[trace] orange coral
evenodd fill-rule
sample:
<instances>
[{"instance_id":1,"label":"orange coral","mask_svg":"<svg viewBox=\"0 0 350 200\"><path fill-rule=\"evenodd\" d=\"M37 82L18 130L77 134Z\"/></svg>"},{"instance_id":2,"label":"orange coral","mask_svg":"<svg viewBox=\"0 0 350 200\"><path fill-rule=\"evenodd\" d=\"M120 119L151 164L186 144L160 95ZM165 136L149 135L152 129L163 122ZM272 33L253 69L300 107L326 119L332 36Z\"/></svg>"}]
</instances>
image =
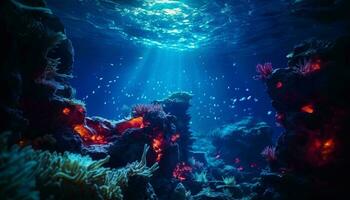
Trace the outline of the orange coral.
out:
<instances>
[{"instance_id":1,"label":"orange coral","mask_svg":"<svg viewBox=\"0 0 350 200\"><path fill-rule=\"evenodd\" d=\"M159 162L161 159L163 154L163 150L165 142L164 138L163 133L158 133L158 134L154 139L153 137L152 144L152 148L155 152L157 155L156 161Z\"/></svg>"},{"instance_id":2,"label":"orange coral","mask_svg":"<svg viewBox=\"0 0 350 200\"><path fill-rule=\"evenodd\" d=\"M118 132L121 133L125 132L127 129L134 128L144 128L145 126L143 117L135 117L137 118L133 118L127 121L121 123L117 125L117 128L116 126Z\"/></svg>"},{"instance_id":3,"label":"orange coral","mask_svg":"<svg viewBox=\"0 0 350 200\"><path fill-rule=\"evenodd\" d=\"M75 132L79 134L82 139L86 142L91 142L95 143L102 144L106 143L105 137L102 135L96 134L94 130L87 126L83 124L77 124L79 125L75 125L73 129L74 129Z\"/></svg>"}]
</instances>

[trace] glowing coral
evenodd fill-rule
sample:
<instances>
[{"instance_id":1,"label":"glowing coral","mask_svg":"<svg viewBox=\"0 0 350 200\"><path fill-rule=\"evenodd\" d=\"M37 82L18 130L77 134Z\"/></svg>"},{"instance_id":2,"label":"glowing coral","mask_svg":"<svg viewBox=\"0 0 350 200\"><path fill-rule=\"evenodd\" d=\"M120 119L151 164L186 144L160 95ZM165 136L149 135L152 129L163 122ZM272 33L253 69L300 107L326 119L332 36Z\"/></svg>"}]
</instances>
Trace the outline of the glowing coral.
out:
<instances>
[{"instance_id":1,"label":"glowing coral","mask_svg":"<svg viewBox=\"0 0 350 200\"><path fill-rule=\"evenodd\" d=\"M122 122L118 124L117 124L116 128L118 132L119 133L124 133L127 129L134 128L144 128L145 126L145 125L143 117L137 117L133 118L127 121Z\"/></svg>"},{"instance_id":2,"label":"glowing coral","mask_svg":"<svg viewBox=\"0 0 350 200\"><path fill-rule=\"evenodd\" d=\"M256 77L259 79L263 79L263 80L268 78L272 73L273 72L273 68L271 63L266 63L264 64L258 64L256 67L256 71L257 71L259 75Z\"/></svg>"},{"instance_id":3,"label":"glowing coral","mask_svg":"<svg viewBox=\"0 0 350 200\"><path fill-rule=\"evenodd\" d=\"M182 163L178 163L173 171L173 177L181 181L182 181L186 180L189 175L192 171L192 167L188 165L183 162Z\"/></svg>"},{"instance_id":4,"label":"glowing coral","mask_svg":"<svg viewBox=\"0 0 350 200\"><path fill-rule=\"evenodd\" d=\"M152 143L152 148L155 152L157 156L156 159L156 160L158 163L161 159L163 154L163 150L165 143L164 137L163 133L159 132L155 138L153 138Z\"/></svg>"},{"instance_id":5,"label":"glowing coral","mask_svg":"<svg viewBox=\"0 0 350 200\"><path fill-rule=\"evenodd\" d=\"M310 114L314 113L314 105L312 104L307 104L303 106L302 105L301 110L302 112Z\"/></svg>"},{"instance_id":6,"label":"glowing coral","mask_svg":"<svg viewBox=\"0 0 350 200\"><path fill-rule=\"evenodd\" d=\"M73 127L74 131L79 134L82 139L86 142L90 142L100 144L106 143L105 136L98 133L96 133L96 131L90 127L86 125L82 124L78 124Z\"/></svg>"},{"instance_id":7,"label":"glowing coral","mask_svg":"<svg viewBox=\"0 0 350 200\"><path fill-rule=\"evenodd\" d=\"M313 139L311 143L309 144L308 153L307 158L308 156L309 161L313 163L315 165L320 166L325 164L329 162L335 150L336 144L334 139L333 138L329 138L327 139Z\"/></svg>"},{"instance_id":8,"label":"glowing coral","mask_svg":"<svg viewBox=\"0 0 350 200\"><path fill-rule=\"evenodd\" d=\"M267 146L261 153L261 154L266 160L270 162L273 161L277 160L276 151L275 153L275 148L271 146Z\"/></svg>"},{"instance_id":9,"label":"glowing coral","mask_svg":"<svg viewBox=\"0 0 350 200\"><path fill-rule=\"evenodd\" d=\"M180 134L178 133L174 133L176 134L171 135L171 142L173 142L173 143L177 141L180 137Z\"/></svg>"},{"instance_id":10,"label":"glowing coral","mask_svg":"<svg viewBox=\"0 0 350 200\"><path fill-rule=\"evenodd\" d=\"M299 72L304 75L308 75L309 74L320 70L321 68L321 60L319 59L314 60L308 59L310 60L305 60L297 65L298 69L299 67Z\"/></svg>"}]
</instances>

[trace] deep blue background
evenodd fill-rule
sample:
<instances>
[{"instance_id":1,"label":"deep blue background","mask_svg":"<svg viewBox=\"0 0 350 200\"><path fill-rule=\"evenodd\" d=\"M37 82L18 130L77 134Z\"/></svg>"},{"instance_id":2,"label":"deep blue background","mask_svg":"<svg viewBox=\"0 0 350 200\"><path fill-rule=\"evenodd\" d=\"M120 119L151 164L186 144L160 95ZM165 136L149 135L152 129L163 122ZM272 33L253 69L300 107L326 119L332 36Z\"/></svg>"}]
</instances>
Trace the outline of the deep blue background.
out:
<instances>
[{"instance_id":1,"label":"deep blue background","mask_svg":"<svg viewBox=\"0 0 350 200\"><path fill-rule=\"evenodd\" d=\"M290 14L288 1L273 0L267 1L257 0L243 1L215 1L215 8L229 7L235 21L223 29L219 36L228 36L221 40L213 39L213 43L193 50L185 51L172 50L139 44L122 37L111 30L93 26L89 20L96 19L110 20L108 15L104 16L104 10L99 9L93 4L99 1L88 0L82 1L64 0L60 1L48 0L49 6L62 20L66 27L68 37L72 40L75 51L74 77L72 83L77 91L77 98L86 101L88 115L98 115L106 118L118 120L127 117L131 106L138 103L145 103L167 97L171 92L186 91L194 95L190 112L192 117L192 130L199 132L207 132L223 124L240 120L244 116L252 116L258 119L266 121L276 129L276 134L281 131L275 125L274 117L275 113L271 105L263 83L252 78L256 74L255 67L258 63L272 62L274 67L285 67L287 62L286 55L292 50L293 46L305 39L316 37L322 39L332 39L339 33L339 24L325 23L316 22L310 19L297 17ZM199 5L206 1L195 1Z\"/></svg>"}]
</instances>

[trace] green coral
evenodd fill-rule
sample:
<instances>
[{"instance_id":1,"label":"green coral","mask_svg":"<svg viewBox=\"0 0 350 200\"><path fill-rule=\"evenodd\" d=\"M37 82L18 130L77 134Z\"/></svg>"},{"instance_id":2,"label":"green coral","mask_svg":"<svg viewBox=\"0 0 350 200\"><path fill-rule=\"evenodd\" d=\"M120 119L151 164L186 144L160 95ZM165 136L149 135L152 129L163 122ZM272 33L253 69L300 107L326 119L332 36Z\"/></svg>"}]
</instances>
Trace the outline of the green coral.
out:
<instances>
[{"instance_id":1,"label":"green coral","mask_svg":"<svg viewBox=\"0 0 350 200\"><path fill-rule=\"evenodd\" d=\"M208 183L207 171L205 170L204 170L199 173L195 172L194 175L194 179L196 182L203 183Z\"/></svg>"},{"instance_id":2,"label":"green coral","mask_svg":"<svg viewBox=\"0 0 350 200\"><path fill-rule=\"evenodd\" d=\"M41 199L68 199L72 198L77 199L123 199L123 192L128 186L128 180L135 175L146 179L152 176L153 172L159 168L157 163L150 167L146 167L146 157L149 147L145 145L143 154L140 161L136 161L120 169L112 169L101 166L109 161L109 156L104 159L93 161L90 157L66 152L62 154L58 153L51 153L47 151L36 151L29 147L21 148L15 145L10 148L5 148L5 143L0 142L3 148L0 155L0 196L6 199L39 199L39 195Z\"/></svg>"},{"instance_id":3,"label":"green coral","mask_svg":"<svg viewBox=\"0 0 350 200\"><path fill-rule=\"evenodd\" d=\"M233 187L234 187L238 186L236 185L236 181L234 176L231 176L227 177L223 177L222 183L223 181L223 185L218 185L217 188Z\"/></svg>"},{"instance_id":4,"label":"green coral","mask_svg":"<svg viewBox=\"0 0 350 200\"><path fill-rule=\"evenodd\" d=\"M12 147L9 151L6 147L6 140L4 140L4 137L0 137L0 195L1 199L11 199L32 200L39 199L39 194L35 187L35 178L34 180L36 161L27 161L26 157L34 152L31 148L25 148L21 149L17 146ZM3 133L4 136L10 135L7 133Z\"/></svg>"}]
</instances>

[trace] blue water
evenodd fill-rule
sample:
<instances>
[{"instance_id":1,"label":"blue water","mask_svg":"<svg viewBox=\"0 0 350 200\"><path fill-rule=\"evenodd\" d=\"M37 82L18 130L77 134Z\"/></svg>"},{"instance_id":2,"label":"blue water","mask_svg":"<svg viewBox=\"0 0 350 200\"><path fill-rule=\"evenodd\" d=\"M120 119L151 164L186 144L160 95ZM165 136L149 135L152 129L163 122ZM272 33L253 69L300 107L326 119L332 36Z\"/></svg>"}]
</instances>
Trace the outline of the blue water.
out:
<instances>
[{"instance_id":1,"label":"blue water","mask_svg":"<svg viewBox=\"0 0 350 200\"><path fill-rule=\"evenodd\" d=\"M197 132L206 132L226 123L237 121L244 116L253 116L258 119L267 121L270 125L276 128L274 117L275 114L262 82L253 79L256 63L272 62L275 67L286 67L286 56L293 46L305 39L312 37L331 39L339 32L338 24L316 22L308 18L297 17L291 14L291 1L283 0L181 0L137 0L131 1L93 0L48 0L49 7L61 18L66 28L68 37L72 40L75 51L74 78L71 83L77 90L77 98L84 100L87 105L88 114L117 120L128 116L131 106L138 103L144 103L163 98L176 91L186 91L194 94L191 111L192 121L192 129Z\"/></svg>"}]
</instances>

